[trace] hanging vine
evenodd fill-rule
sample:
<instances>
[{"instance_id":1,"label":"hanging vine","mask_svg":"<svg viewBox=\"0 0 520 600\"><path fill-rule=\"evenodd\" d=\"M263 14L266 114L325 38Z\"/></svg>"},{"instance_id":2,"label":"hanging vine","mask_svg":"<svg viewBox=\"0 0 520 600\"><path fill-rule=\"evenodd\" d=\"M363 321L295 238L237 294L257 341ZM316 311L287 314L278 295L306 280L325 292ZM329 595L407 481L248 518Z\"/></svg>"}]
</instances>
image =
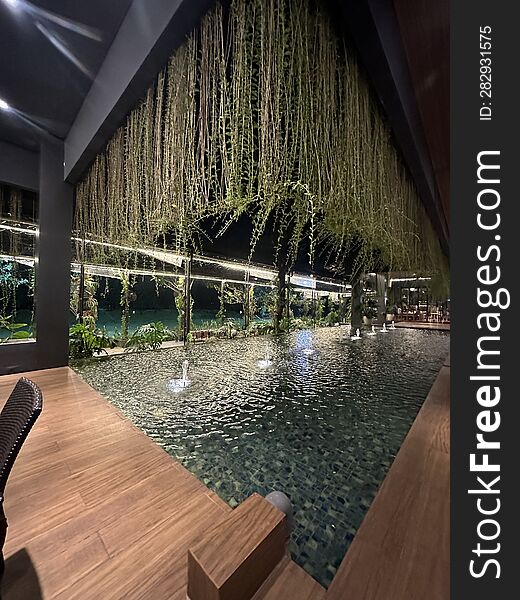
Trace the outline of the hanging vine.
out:
<instances>
[{"instance_id":1,"label":"hanging vine","mask_svg":"<svg viewBox=\"0 0 520 600\"><path fill-rule=\"evenodd\" d=\"M181 251L200 248L200 236L207 234L200 223L209 217L213 218L221 235L244 213L253 221L250 256L268 226L272 229L278 265L280 255L289 271L304 243L312 265L317 247L327 250L337 264L354 255L354 272L373 269L410 270L422 273L447 273L448 267L436 234L407 171L394 146L391 130L350 49L337 37L329 17L320 5L306 0L233 0L227 15L219 5L203 19L199 29L177 50L144 98L110 140L77 188L76 227L81 238L131 246L166 246ZM117 250L100 245L89 245L89 251L99 263L122 261Z\"/></svg>"}]
</instances>

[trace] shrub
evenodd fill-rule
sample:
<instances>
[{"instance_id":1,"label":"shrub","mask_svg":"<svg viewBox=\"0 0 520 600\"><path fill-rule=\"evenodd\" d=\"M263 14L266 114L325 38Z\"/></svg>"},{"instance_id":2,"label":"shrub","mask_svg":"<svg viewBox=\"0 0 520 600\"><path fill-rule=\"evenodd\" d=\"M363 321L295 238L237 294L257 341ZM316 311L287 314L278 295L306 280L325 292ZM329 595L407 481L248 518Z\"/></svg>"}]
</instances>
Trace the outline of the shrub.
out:
<instances>
[{"instance_id":1,"label":"shrub","mask_svg":"<svg viewBox=\"0 0 520 600\"><path fill-rule=\"evenodd\" d=\"M161 322L152 322L152 323L140 326L129 338L125 346L125 351L132 352L136 351L153 350L159 349L164 341L175 338L175 333L171 331Z\"/></svg>"},{"instance_id":2,"label":"shrub","mask_svg":"<svg viewBox=\"0 0 520 600\"><path fill-rule=\"evenodd\" d=\"M113 342L104 330L99 330L84 323L78 323L69 328L69 354L72 359L87 358L105 351L105 347L113 347Z\"/></svg>"},{"instance_id":3,"label":"shrub","mask_svg":"<svg viewBox=\"0 0 520 600\"><path fill-rule=\"evenodd\" d=\"M339 322L340 318L337 312L333 310L325 317L325 322L328 326L332 326Z\"/></svg>"},{"instance_id":4,"label":"shrub","mask_svg":"<svg viewBox=\"0 0 520 600\"><path fill-rule=\"evenodd\" d=\"M368 319L376 318L378 314L378 304L376 300L370 298L362 305L362 315Z\"/></svg>"},{"instance_id":5,"label":"shrub","mask_svg":"<svg viewBox=\"0 0 520 600\"><path fill-rule=\"evenodd\" d=\"M7 316L7 317L0 315L0 330L7 330L7 337L0 337L0 343L4 343L13 340L27 339L31 336L31 332L22 329L28 325L24 323L12 323L10 320L12 316Z\"/></svg>"}]
</instances>

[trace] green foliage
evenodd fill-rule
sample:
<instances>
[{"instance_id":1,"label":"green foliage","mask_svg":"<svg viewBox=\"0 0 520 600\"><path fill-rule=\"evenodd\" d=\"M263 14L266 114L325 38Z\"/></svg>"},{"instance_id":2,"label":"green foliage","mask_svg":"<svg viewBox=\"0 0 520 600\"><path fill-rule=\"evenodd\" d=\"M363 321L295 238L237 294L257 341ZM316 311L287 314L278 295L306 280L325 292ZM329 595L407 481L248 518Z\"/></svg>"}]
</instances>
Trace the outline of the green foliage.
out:
<instances>
[{"instance_id":1,"label":"green foliage","mask_svg":"<svg viewBox=\"0 0 520 600\"><path fill-rule=\"evenodd\" d=\"M301 317L292 319L291 323L290 330L300 330L309 329L314 327L314 322L312 318L308 317Z\"/></svg>"},{"instance_id":2,"label":"green foliage","mask_svg":"<svg viewBox=\"0 0 520 600\"><path fill-rule=\"evenodd\" d=\"M269 334L273 332L273 327L271 323L261 322L251 322L247 330L247 334L252 336Z\"/></svg>"},{"instance_id":3,"label":"green foliage","mask_svg":"<svg viewBox=\"0 0 520 600\"><path fill-rule=\"evenodd\" d=\"M216 320L219 325L223 325L226 317L226 305L241 305L243 314L245 315L249 323L253 321L256 315L257 310L254 293L254 286L245 284L228 283L222 280L221 284L212 286L217 292L219 296L219 309L216 315Z\"/></svg>"},{"instance_id":4,"label":"green foliage","mask_svg":"<svg viewBox=\"0 0 520 600\"><path fill-rule=\"evenodd\" d=\"M82 237L131 246L155 246L166 237L175 249L184 251L199 246L201 220L213 218L221 234L244 213L253 221L250 256L267 227L272 225L276 248L290 269L303 240L308 241L311 264L317 243L327 251L341 270L350 254L356 255L355 272L383 269L448 273L447 263L434 230L408 172L394 146L391 131L381 107L347 45L336 34L335 25L318 3L305 0L232 0L227 21L220 4L204 18L199 28L174 54L140 103L128 116L90 168L77 190L76 228ZM114 251L101 246L88 246L101 260Z\"/></svg>"},{"instance_id":5,"label":"green foliage","mask_svg":"<svg viewBox=\"0 0 520 600\"><path fill-rule=\"evenodd\" d=\"M324 301L322 297L318 296L316 300L315 317L316 322L320 322L323 318L324 312Z\"/></svg>"},{"instance_id":6,"label":"green foliage","mask_svg":"<svg viewBox=\"0 0 520 600\"><path fill-rule=\"evenodd\" d=\"M376 300L372 298L367 298L363 304L362 303L361 314L368 319L372 319L378 316L378 304Z\"/></svg>"},{"instance_id":7,"label":"green foliage","mask_svg":"<svg viewBox=\"0 0 520 600\"><path fill-rule=\"evenodd\" d=\"M18 264L15 261L7 259L0 259L0 308L4 313L10 303L14 314L16 311L16 290L23 285L29 285L30 281L24 277L20 276Z\"/></svg>"},{"instance_id":8,"label":"green foliage","mask_svg":"<svg viewBox=\"0 0 520 600\"><path fill-rule=\"evenodd\" d=\"M338 312L337 313L334 309L332 311L328 313L324 320L325 322L328 326L332 326L339 322L340 320Z\"/></svg>"},{"instance_id":9,"label":"green foliage","mask_svg":"<svg viewBox=\"0 0 520 600\"><path fill-rule=\"evenodd\" d=\"M31 337L31 333L28 331L22 329L28 325L24 323L12 323L11 321L12 315L6 316L0 314L0 331L4 330L8 335L0 337L0 343L5 343L12 340L17 340L26 339Z\"/></svg>"},{"instance_id":10,"label":"green foliage","mask_svg":"<svg viewBox=\"0 0 520 600\"><path fill-rule=\"evenodd\" d=\"M169 278L156 276L155 279L158 286L161 286L171 290L174 296L174 301L178 314L178 324L177 328L179 336L182 336L184 329L184 322L186 318L185 301L185 296L186 278L183 276L179 276L175 278ZM190 292L190 319L192 319L194 302ZM193 321L190 324L190 329L193 329Z\"/></svg>"},{"instance_id":11,"label":"green foliage","mask_svg":"<svg viewBox=\"0 0 520 600\"><path fill-rule=\"evenodd\" d=\"M206 320L201 323L195 324L194 322L192 329L192 331L210 330L214 330L221 326L221 322L220 324L217 320Z\"/></svg>"},{"instance_id":12,"label":"green foliage","mask_svg":"<svg viewBox=\"0 0 520 600\"><path fill-rule=\"evenodd\" d=\"M75 273L71 275L70 300L70 311L78 318L85 315L92 316L96 322L97 321L98 315L98 302L96 298L96 294L98 286L98 282L94 276L86 273L85 273L84 279L83 315L79 315L80 291L81 278L80 275Z\"/></svg>"},{"instance_id":13,"label":"green foliage","mask_svg":"<svg viewBox=\"0 0 520 600\"><path fill-rule=\"evenodd\" d=\"M113 343L104 330L99 330L94 328L91 323L78 323L69 328L69 354L72 359L88 358L94 355L104 352L106 347L113 347Z\"/></svg>"},{"instance_id":14,"label":"green foliage","mask_svg":"<svg viewBox=\"0 0 520 600\"><path fill-rule=\"evenodd\" d=\"M121 319L121 336L124 343L128 338L129 314L129 308L131 297L132 280L128 271L122 270L119 274L122 288L121 291L120 304L122 308Z\"/></svg>"},{"instance_id":15,"label":"green foliage","mask_svg":"<svg viewBox=\"0 0 520 600\"><path fill-rule=\"evenodd\" d=\"M152 322L152 323L140 326L130 337L127 342L125 347L125 351L131 352L149 350L155 350L161 347L162 343L167 340L175 338L175 334L171 331L161 322Z\"/></svg>"},{"instance_id":16,"label":"green foliage","mask_svg":"<svg viewBox=\"0 0 520 600\"><path fill-rule=\"evenodd\" d=\"M262 317L272 317L275 313L277 298L277 291L275 288L260 286L255 289L255 301L257 313Z\"/></svg>"}]
</instances>

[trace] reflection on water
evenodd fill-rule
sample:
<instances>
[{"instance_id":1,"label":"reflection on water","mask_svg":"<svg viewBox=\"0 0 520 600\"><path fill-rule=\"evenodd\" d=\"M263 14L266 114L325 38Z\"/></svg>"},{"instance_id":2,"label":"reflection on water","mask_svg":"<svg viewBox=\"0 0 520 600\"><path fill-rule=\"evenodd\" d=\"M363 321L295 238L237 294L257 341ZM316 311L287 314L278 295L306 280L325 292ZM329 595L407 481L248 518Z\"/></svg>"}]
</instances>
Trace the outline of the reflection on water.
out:
<instances>
[{"instance_id":1,"label":"reflection on water","mask_svg":"<svg viewBox=\"0 0 520 600\"><path fill-rule=\"evenodd\" d=\"M92 385L119 407L128 417L233 507L255 491L263 495L277 488L290 496L295 512L295 526L290 547L295 560L324 585L329 584L448 352L449 334L402 329L352 342L342 327L299 332L276 338L250 338L123 356L82 366L78 371ZM170 391L167 383L181 372L183 360L188 359L190 386L176 394ZM258 365L265 355L268 342L271 364L267 370Z\"/></svg>"}]
</instances>

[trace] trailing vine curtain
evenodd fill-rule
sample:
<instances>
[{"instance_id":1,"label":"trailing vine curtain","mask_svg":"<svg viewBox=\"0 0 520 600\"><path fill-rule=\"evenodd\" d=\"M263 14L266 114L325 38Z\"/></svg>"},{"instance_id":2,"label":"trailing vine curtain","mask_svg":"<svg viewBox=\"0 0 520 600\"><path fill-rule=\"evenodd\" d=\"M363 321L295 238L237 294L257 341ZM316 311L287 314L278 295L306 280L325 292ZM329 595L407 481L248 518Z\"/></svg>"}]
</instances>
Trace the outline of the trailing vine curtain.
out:
<instances>
[{"instance_id":1,"label":"trailing vine curtain","mask_svg":"<svg viewBox=\"0 0 520 600\"><path fill-rule=\"evenodd\" d=\"M337 36L328 16L318 4L303 0L233 0L227 15L219 5L202 20L201 26L175 53L141 102L129 115L77 187L76 229L87 238L119 244L157 246L169 239L176 250L197 247L202 220L212 216L221 225L220 234L240 215L248 213L253 221L251 255L268 222L274 223L277 244L284 240L289 262L293 261L305 237L312 262L317 244L327 248L339 261L355 247L358 269L371 269L383 264L387 269L446 273L447 263L434 230L408 174L392 142L391 132L378 103L347 46ZM98 261L106 258L107 249L97 245Z\"/></svg>"}]
</instances>

